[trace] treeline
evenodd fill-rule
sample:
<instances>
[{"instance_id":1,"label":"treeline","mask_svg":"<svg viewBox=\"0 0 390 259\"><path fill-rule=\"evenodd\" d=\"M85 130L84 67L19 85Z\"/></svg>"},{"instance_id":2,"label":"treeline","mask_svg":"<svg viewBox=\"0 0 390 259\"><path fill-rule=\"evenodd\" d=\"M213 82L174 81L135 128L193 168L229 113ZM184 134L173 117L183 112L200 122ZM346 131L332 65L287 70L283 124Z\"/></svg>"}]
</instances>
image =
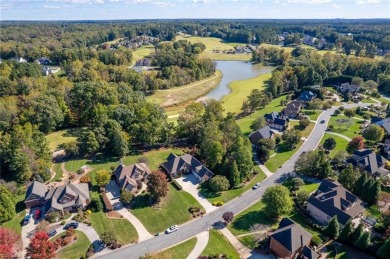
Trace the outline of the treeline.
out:
<instances>
[{"instance_id":1,"label":"treeline","mask_svg":"<svg viewBox=\"0 0 390 259\"><path fill-rule=\"evenodd\" d=\"M274 97L284 93L298 90L305 86L320 85L332 85L355 81L359 86L363 86L366 82L370 81L369 85L375 84L374 89L368 89L371 91L377 91L376 86L383 91L390 91L390 59L386 58L378 60L367 58L346 56L341 54L327 53L323 55L313 50L297 47L289 54L282 49L272 48L261 48L253 54L253 61L278 65L280 66L272 72L271 84L268 90Z\"/></svg>"}]
</instances>

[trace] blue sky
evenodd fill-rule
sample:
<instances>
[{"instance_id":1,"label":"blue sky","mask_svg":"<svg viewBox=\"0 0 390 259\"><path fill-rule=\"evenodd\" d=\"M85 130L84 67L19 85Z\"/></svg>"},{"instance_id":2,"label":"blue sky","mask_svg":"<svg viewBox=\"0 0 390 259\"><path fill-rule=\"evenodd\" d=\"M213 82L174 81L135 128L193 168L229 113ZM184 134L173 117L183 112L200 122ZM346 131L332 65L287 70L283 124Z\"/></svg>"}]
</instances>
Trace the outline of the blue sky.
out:
<instances>
[{"instance_id":1,"label":"blue sky","mask_svg":"<svg viewBox=\"0 0 390 259\"><path fill-rule=\"evenodd\" d=\"M303 19L318 18L390 18L390 0L0 0L0 20L100 20L123 19L151 19L166 18L170 19L181 18L256 18L261 19L278 18L282 19L291 18L299 18Z\"/></svg>"}]
</instances>

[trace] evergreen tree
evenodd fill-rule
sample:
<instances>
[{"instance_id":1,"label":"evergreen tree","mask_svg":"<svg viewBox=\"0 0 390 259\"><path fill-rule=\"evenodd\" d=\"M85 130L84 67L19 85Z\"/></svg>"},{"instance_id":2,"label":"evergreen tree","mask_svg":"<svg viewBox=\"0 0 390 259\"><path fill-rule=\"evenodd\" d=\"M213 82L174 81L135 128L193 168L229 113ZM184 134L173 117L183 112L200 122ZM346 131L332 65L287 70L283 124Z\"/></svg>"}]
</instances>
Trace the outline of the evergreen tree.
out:
<instances>
[{"instance_id":1,"label":"evergreen tree","mask_svg":"<svg viewBox=\"0 0 390 259\"><path fill-rule=\"evenodd\" d=\"M15 216L16 212L15 211L15 199L6 187L2 185L0 185L0 223L2 223L11 219Z\"/></svg>"},{"instance_id":2,"label":"evergreen tree","mask_svg":"<svg viewBox=\"0 0 390 259\"><path fill-rule=\"evenodd\" d=\"M357 228L356 228L352 234L351 241L352 242L356 242L362 235L364 231L363 225L364 224L360 223Z\"/></svg>"},{"instance_id":3,"label":"evergreen tree","mask_svg":"<svg viewBox=\"0 0 390 259\"><path fill-rule=\"evenodd\" d=\"M378 198L379 194L381 190L381 185L379 181L380 180L373 179L371 183L370 184L367 194L367 202L370 204L375 204Z\"/></svg>"},{"instance_id":4,"label":"evergreen tree","mask_svg":"<svg viewBox=\"0 0 390 259\"><path fill-rule=\"evenodd\" d=\"M229 169L229 177L230 186L234 187L235 186L239 185L241 182L240 172L239 172L236 161L234 159Z\"/></svg>"},{"instance_id":5,"label":"evergreen tree","mask_svg":"<svg viewBox=\"0 0 390 259\"><path fill-rule=\"evenodd\" d=\"M328 224L327 226L324 230L325 235L331 238L337 239L336 238L339 236L340 228L337 218L337 216L334 216Z\"/></svg>"},{"instance_id":6,"label":"evergreen tree","mask_svg":"<svg viewBox=\"0 0 390 259\"><path fill-rule=\"evenodd\" d=\"M364 232L356 242L354 243L356 247L363 250L367 250L370 245L370 232L366 231L364 231Z\"/></svg>"},{"instance_id":7,"label":"evergreen tree","mask_svg":"<svg viewBox=\"0 0 390 259\"><path fill-rule=\"evenodd\" d=\"M352 234L354 230L352 225L352 221L350 220L349 220L340 233L339 238L341 240L345 242L350 242L350 239Z\"/></svg>"},{"instance_id":8,"label":"evergreen tree","mask_svg":"<svg viewBox=\"0 0 390 259\"><path fill-rule=\"evenodd\" d=\"M378 249L377 253L376 253L379 258L383 259L387 259L390 253L390 238L388 238L382 246Z\"/></svg>"},{"instance_id":9,"label":"evergreen tree","mask_svg":"<svg viewBox=\"0 0 390 259\"><path fill-rule=\"evenodd\" d=\"M354 186L353 190L354 194L360 197L361 197L361 194L364 193L364 187L368 179L367 174L368 173L362 173L358 180L357 180L355 185Z\"/></svg>"},{"instance_id":10,"label":"evergreen tree","mask_svg":"<svg viewBox=\"0 0 390 259\"><path fill-rule=\"evenodd\" d=\"M348 167L341 171L341 172L339 175L338 180L343 186L349 190L352 190L357 180L360 175L360 173L358 169L354 170L352 164L349 164Z\"/></svg>"}]
</instances>

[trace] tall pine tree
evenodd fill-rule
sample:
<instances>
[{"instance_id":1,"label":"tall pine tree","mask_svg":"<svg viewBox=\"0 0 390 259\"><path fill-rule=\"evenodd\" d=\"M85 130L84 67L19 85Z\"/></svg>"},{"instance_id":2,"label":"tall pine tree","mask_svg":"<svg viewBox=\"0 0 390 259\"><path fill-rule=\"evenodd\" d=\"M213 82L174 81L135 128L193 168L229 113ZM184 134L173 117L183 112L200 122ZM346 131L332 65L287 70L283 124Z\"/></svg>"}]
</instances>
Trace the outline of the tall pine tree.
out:
<instances>
[{"instance_id":1,"label":"tall pine tree","mask_svg":"<svg viewBox=\"0 0 390 259\"><path fill-rule=\"evenodd\" d=\"M354 243L356 247L360 248L358 249L367 250L369 248L370 244L370 233L371 232L365 231L355 243Z\"/></svg>"},{"instance_id":2,"label":"tall pine tree","mask_svg":"<svg viewBox=\"0 0 390 259\"><path fill-rule=\"evenodd\" d=\"M336 238L339 236L340 228L337 218L337 216L334 216L328 224L327 226L324 230L325 235L331 238L337 239Z\"/></svg>"},{"instance_id":3,"label":"tall pine tree","mask_svg":"<svg viewBox=\"0 0 390 259\"><path fill-rule=\"evenodd\" d=\"M382 246L378 249L377 253L376 253L379 258L384 259L388 259L388 258L390 254L390 238L388 238Z\"/></svg>"},{"instance_id":4,"label":"tall pine tree","mask_svg":"<svg viewBox=\"0 0 390 259\"><path fill-rule=\"evenodd\" d=\"M364 224L360 223L357 228L356 228L352 234L351 241L352 242L356 242L362 235L364 231L363 225Z\"/></svg>"},{"instance_id":5,"label":"tall pine tree","mask_svg":"<svg viewBox=\"0 0 390 259\"><path fill-rule=\"evenodd\" d=\"M239 185L241 182L241 178L240 173L238 169L237 164L235 160L234 159L230 166L229 171L228 180L229 178L230 186L233 187Z\"/></svg>"},{"instance_id":6,"label":"tall pine tree","mask_svg":"<svg viewBox=\"0 0 390 259\"><path fill-rule=\"evenodd\" d=\"M354 194L360 197L361 197L364 192L364 187L366 183L368 180L367 173L362 173L358 180L357 180L353 189Z\"/></svg>"},{"instance_id":7,"label":"tall pine tree","mask_svg":"<svg viewBox=\"0 0 390 259\"><path fill-rule=\"evenodd\" d=\"M353 221L349 220L340 233L339 238L341 240L346 242L350 242L350 239L352 234L354 230L352 224L352 222Z\"/></svg>"}]
</instances>

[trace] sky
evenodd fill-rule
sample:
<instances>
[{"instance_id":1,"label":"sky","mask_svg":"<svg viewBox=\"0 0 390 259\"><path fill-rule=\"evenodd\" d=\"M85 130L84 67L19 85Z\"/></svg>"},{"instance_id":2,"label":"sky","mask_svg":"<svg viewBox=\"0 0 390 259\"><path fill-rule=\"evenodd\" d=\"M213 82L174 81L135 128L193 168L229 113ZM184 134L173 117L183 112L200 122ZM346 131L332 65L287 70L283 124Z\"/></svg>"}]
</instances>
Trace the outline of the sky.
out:
<instances>
[{"instance_id":1,"label":"sky","mask_svg":"<svg viewBox=\"0 0 390 259\"><path fill-rule=\"evenodd\" d=\"M256 19L317 19L340 18L350 19L390 18L390 0L0 0L0 20L106 20L129 19L157 19L210 18L217 19L221 18Z\"/></svg>"}]
</instances>

